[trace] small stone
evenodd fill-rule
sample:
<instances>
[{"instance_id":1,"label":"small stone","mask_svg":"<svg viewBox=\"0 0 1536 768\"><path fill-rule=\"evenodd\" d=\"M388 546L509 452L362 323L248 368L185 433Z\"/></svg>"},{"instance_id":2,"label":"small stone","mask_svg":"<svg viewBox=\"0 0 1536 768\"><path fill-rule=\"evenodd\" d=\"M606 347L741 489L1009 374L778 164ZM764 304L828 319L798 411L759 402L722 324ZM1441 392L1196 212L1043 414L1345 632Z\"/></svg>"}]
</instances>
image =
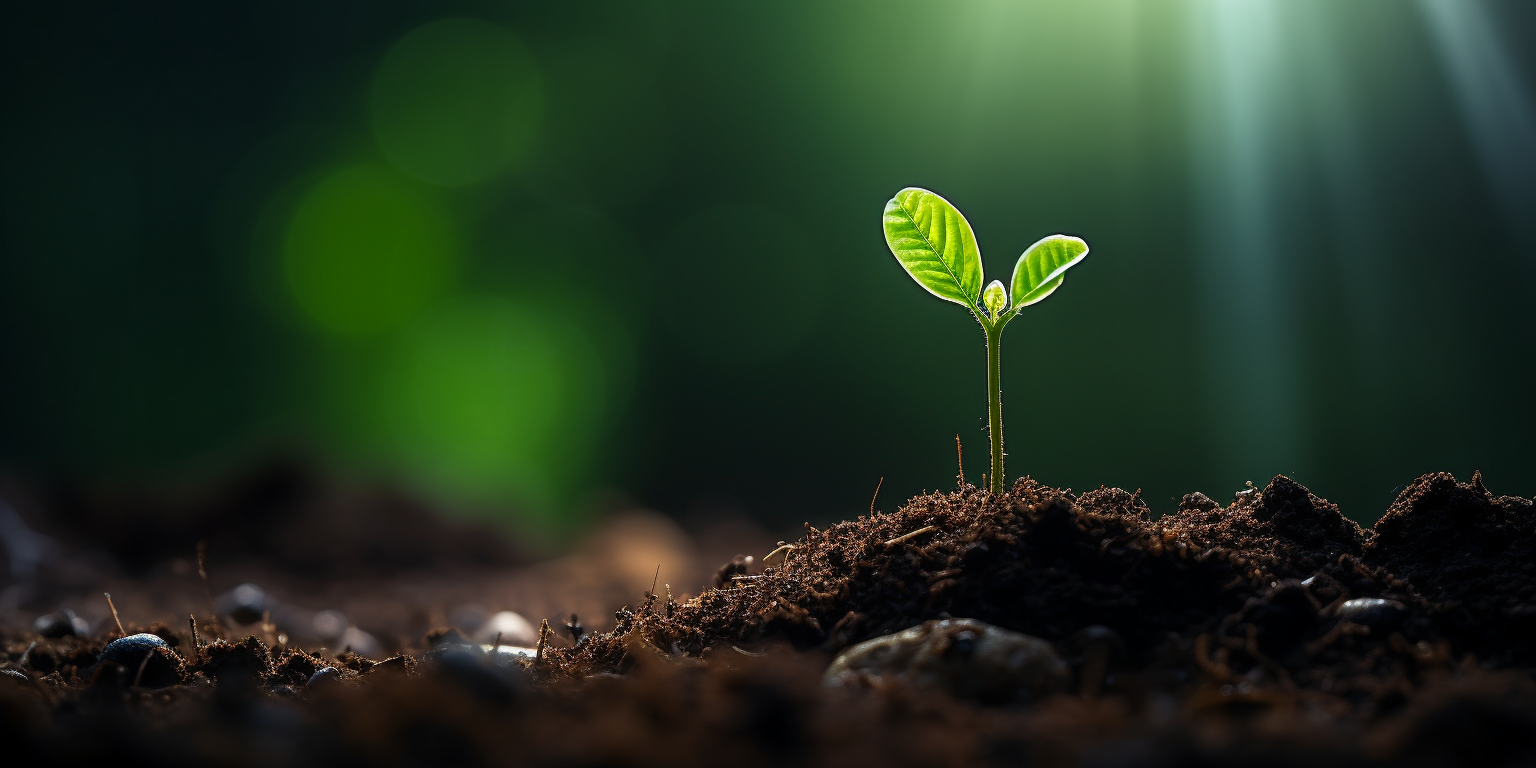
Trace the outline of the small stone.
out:
<instances>
[{"instance_id":1,"label":"small stone","mask_svg":"<svg viewBox=\"0 0 1536 768\"><path fill-rule=\"evenodd\" d=\"M270 602L265 592L259 586L245 582L219 598L217 605L220 613L227 616L238 624L247 625L261 621L271 608Z\"/></svg>"},{"instance_id":2,"label":"small stone","mask_svg":"<svg viewBox=\"0 0 1536 768\"><path fill-rule=\"evenodd\" d=\"M1368 627L1374 632L1383 632L1393 630L1406 618L1407 608L1403 603L1395 600L1379 598L1357 598L1346 601L1338 607L1336 616L1341 620Z\"/></svg>"},{"instance_id":3,"label":"small stone","mask_svg":"<svg viewBox=\"0 0 1536 768\"><path fill-rule=\"evenodd\" d=\"M346 615L340 611L332 609L328 609L317 612L311 621L311 628L315 636L326 642L334 641L342 637L348 628L349 623Z\"/></svg>"},{"instance_id":4,"label":"small stone","mask_svg":"<svg viewBox=\"0 0 1536 768\"><path fill-rule=\"evenodd\" d=\"M108 644L101 653L97 667L107 664L123 667L122 683L150 688L160 688L181 682L184 676L183 662L167 645L163 639L153 634L141 633L117 639Z\"/></svg>"},{"instance_id":5,"label":"small stone","mask_svg":"<svg viewBox=\"0 0 1536 768\"><path fill-rule=\"evenodd\" d=\"M373 635L356 627L348 627L336 642L342 649L366 657L377 657L382 651L382 646Z\"/></svg>"},{"instance_id":6,"label":"small stone","mask_svg":"<svg viewBox=\"0 0 1536 768\"><path fill-rule=\"evenodd\" d=\"M325 666L316 671L308 680L306 684L306 689L312 691L324 690L340 683L341 679L341 673L337 668L330 666Z\"/></svg>"},{"instance_id":7,"label":"small stone","mask_svg":"<svg viewBox=\"0 0 1536 768\"><path fill-rule=\"evenodd\" d=\"M83 636L89 634L89 624L67 607L53 613L38 617L34 622L33 628L36 633L46 638L54 639L73 636Z\"/></svg>"},{"instance_id":8,"label":"small stone","mask_svg":"<svg viewBox=\"0 0 1536 768\"><path fill-rule=\"evenodd\" d=\"M840 654L823 676L828 687L895 684L920 693L943 692L961 698L996 704L1025 701L1068 690L1071 680L1069 668L1051 644L1039 638L999 628L970 618L928 621L922 625L856 645Z\"/></svg>"},{"instance_id":9,"label":"small stone","mask_svg":"<svg viewBox=\"0 0 1536 768\"><path fill-rule=\"evenodd\" d=\"M502 611L493 615L484 625L474 632L473 638L480 643L493 643L499 633L503 645L536 645L538 632L534 626L524 617L514 611Z\"/></svg>"},{"instance_id":10,"label":"small stone","mask_svg":"<svg viewBox=\"0 0 1536 768\"><path fill-rule=\"evenodd\" d=\"M106 646L99 658L98 662L110 662L134 669L151 653L157 649L167 647L165 641L156 635L147 633L139 633L114 640Z\"/></svg>"},{"instance_id":11,"label":"small stone","mask_svg":"<svg viewBox=\"0 0 1536 768\"><path fill-rule=\"evenodd\" d=\"M489 704L505 706L515 701L526 683L526 675L520 667L498 664L474 646L455 646L442 649L432 656L429 668L433 674L461 688L471 695Z\"/></svg>"}]
</instances>

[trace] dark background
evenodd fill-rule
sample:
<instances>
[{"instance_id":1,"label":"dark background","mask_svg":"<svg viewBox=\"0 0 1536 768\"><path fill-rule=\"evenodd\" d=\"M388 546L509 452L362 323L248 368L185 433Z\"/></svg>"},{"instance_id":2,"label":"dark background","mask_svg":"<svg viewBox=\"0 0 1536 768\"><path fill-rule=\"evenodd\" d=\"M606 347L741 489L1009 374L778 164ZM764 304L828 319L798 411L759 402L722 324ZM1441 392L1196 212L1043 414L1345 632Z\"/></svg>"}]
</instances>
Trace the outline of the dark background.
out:
<instances>
[{"instance_id":1,"label":"dark background","mask_svg":"<svg viewBox=\"0 0 1536 768\"><path fill-rule=\"evenodd\" d=\"M1061 486L1141 488L1157 513L1193 489L1220 498L1283 472L1368 521L1420 472L1481 470L1493 492L1536 496L1531 294L1536 278L1536 96L1531 92L1536 5L1517 1L974 2L652 2L6 3L0 13L0 472L26 483L114 478L173 485L221 475L270 452L299 451L338 477L387 479L465 514L497 516L534 537L559 539L620 498L679 515L745 512L779 524L856 515L882 477L881 506L954 482L956 432L973 482L986 466L983 336L970 317L916 287L886 251L877 217L902 186L930 187L963 209L976 231L990 278L1006 278L1023 247L1055 231L1083 236L1094 249L1059 292L1012 324L1003 344L1009 471Z\"/></svg>"}]
</instances>

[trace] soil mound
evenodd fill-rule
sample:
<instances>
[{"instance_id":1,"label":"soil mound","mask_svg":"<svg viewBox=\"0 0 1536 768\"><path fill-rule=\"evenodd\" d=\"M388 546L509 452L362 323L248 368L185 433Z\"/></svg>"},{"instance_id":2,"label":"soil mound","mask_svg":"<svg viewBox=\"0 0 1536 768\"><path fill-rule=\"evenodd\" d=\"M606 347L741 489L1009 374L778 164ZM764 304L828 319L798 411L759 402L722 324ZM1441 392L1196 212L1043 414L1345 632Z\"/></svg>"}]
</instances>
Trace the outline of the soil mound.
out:
<instances>
[{"instance_id":1,"label":"soil mound","mask_svg":"<svg viewBox=\"0 0 1536 768\"><path fill-rule=\"evenodd\" d=\"M225 637L217 626L200 625L198 638L157 624L149 630L166 644L153 650L176 674L150 680L149 671L97 663L111 635L54 638L7 630L0 680L0 722L21 727L11 748L36 759L238 763L252 756L283 765L386 764L741 765L978 765L1525 765L1536 761L1536 683L1530 639L1536 594L1536 517L1528 500L1491 495L1476 475L1469 484L1439 473L1416 480L1371 530L1362 530L1327 502L1285 476L1242 492L1225 508L1199 493L1186 496L1178 511L1155 520L1137 494L1107 487L1079 494L1023 479L999 497L969 487L915 498L899 509L807 531L803 538L774 552L758 572L743 557L721 569L719 586L686 600L646 591L638 607L618 610L611 632L544 630L527 658L489 651L446 628L389 659L290 647L281 627L264 624L262 637ZM835 655L857 643L946 617L973 620L1045 640L1069 669L1066 691L992 707L895 685L825 687L820 676Z\"/></svg>"}]
</instances>

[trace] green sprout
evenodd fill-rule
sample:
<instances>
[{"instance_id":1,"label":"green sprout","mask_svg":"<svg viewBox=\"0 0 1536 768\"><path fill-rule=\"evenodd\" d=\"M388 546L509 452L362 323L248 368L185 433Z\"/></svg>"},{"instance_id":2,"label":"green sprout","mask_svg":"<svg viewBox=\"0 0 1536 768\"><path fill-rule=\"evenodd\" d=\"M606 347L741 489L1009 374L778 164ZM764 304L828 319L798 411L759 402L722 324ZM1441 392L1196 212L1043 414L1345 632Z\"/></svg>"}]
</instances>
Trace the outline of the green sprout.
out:
<instances>
[{"instance_id":1,"label":"green sprout","mask_svg":"<svg viewBox=\"0 0 1536 768\"><path fill-rule=\"evenodd\" d=\"M1026 249L1017 262L1012 277L1012 301L1002 282L995 279L983 289L984 273L979 249L970 225L958 209L937 194L920 188L906 188L897 193L884 207L883 226L887 245L905 270L920 286L939 298L967 307L979 322L986 336L989 435L991 454L990 491L995 495L1003 492L1004 458L1000 370L1000 338L1003 329L1021 309L1045 299L1063 283L1065 271L1086 257L1090 248L1083 239L1059 234L1043 238Z\"/></svg>"}]
</instances>

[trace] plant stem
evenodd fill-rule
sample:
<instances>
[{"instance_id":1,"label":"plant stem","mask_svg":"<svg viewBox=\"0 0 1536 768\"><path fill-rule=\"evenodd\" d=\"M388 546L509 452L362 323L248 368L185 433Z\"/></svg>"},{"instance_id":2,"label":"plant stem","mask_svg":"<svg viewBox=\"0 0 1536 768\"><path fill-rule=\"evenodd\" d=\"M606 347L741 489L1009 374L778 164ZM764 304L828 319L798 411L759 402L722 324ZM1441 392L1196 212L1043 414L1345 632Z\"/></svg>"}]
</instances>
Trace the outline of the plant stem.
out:
<instances>
[{"instance_id":1,"label":"plant stem","mask_svg":"<svg viewBox=\"0 0 1536 768\"><path fill-rule=\"evenodd\" d=\"M989 476L989 491L994 494L1002 494L1004 484L1004 437L1003 433L1000 370L1000 337L1007 318L1002 322L982 323L986 338L987 348L988 418L991 455L991 470Z\"/></svg>"}]
</instances>

